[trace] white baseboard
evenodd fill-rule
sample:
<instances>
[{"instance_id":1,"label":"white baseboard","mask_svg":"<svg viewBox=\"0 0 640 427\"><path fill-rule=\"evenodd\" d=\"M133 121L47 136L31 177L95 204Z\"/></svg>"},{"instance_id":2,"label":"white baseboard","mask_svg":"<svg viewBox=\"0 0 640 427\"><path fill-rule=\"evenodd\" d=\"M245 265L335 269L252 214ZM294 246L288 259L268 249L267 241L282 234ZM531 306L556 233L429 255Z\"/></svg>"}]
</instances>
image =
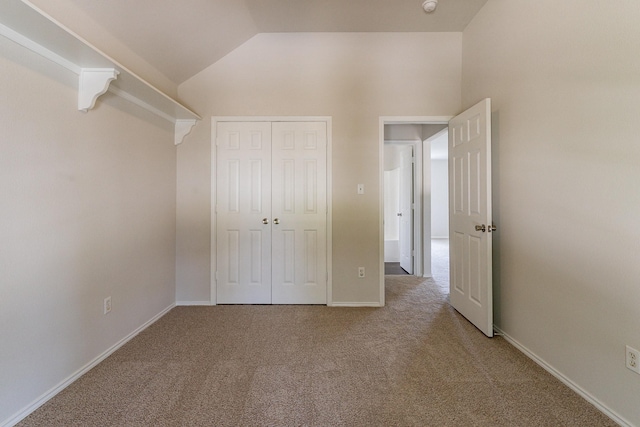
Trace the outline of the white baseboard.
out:
<instances>
[{"instance_id":1,"label":"white baseboard","mask_svg":"<svg viewBox=\"0 0 640 427\"><path fill-rule=\"evenodd\" d=\"M494 325L494 330L508 342L556 378L573 390L603 413L621 426L626 427L634 427L633 424L619 415L563 374L550 365L516 340Z\"/></svg>"},{"instance_id":2,"label":"white baseboard","mask_svg":"<svg viewBox=\"0 0 640 427\"><path fill-rule=\"evenodd\" d=\"M209 306L214 305L209 301L177 301L175 306Z\"/></svg>"},{"instance_id":3,"label":"white baseboard","mask_svg":"<svg viewBox=\"0 0 640 427\"><path fill-rule=\"evenodd\" d=\"M18 423L49 400L59 393L84 374L97 365L141 332L163 316L176 305L172 304L166 308L129 334L87 364L33 401L33 402L14 415L0 423L0 427L12 427Z\"/></svg>"},{"instance_id":4,"label":"white baseboard","mask_svg":"<svg viewBox=\"0 0 640 427\"><path fill-rule=\"evenodd\" d=\"M328 306L335 307L382 307L382 305L378 302L333 302L329 304L328 305Z\"/></svg>"}]
</instances>

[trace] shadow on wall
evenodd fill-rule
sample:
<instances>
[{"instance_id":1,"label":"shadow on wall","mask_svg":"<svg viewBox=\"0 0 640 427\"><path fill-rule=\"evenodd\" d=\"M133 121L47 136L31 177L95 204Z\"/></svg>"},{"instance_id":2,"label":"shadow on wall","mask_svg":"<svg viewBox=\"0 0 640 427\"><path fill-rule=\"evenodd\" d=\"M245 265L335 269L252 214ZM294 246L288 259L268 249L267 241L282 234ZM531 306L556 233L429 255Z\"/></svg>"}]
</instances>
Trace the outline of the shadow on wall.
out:
<instances>
[{"instance_id":1,"label":"shadow on wall","mask_svg":"<svg viewBox=\"0 0 640 427\"><path fill-rule=\"evenodd\" d=\"M494 324L501 328L501 291L500 236L501 227L500 214L500 189L498 184L500 182L500 164L499 160L500 136L499 132L500 126L500 118L499 111L493 111L491 117L491 162L492 172L491 176L492 182L492 221L497 227L497 233L493 233L492 250L493 286L493 320Z\"/></svg>"}]
</instances>

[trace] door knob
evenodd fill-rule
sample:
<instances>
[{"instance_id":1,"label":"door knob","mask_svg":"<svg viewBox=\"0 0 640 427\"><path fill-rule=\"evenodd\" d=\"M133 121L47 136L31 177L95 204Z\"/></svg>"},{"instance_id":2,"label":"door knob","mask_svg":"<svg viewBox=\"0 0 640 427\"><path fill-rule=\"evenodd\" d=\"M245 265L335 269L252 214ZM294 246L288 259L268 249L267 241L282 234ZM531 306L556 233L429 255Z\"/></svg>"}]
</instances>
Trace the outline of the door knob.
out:
<instances>
[{"instance_id":1,"label":"door knob","mask_svg":"<svg viewBox=\"0 0 640 427\"><path fill-rule=\"evenodd\" d=\"M498 229L497 228L496 226L492 224L493 225L488 226L488 232L494 232Z\"/></svg>"},{"instance_id":2,"label":"door knob","mask_svg":"<svg viewBox=\"0 0 640 427\"><path fill-rule=\"evenodd\" d=\"M404 215L400 212L398 213L397 214L398 217L402 217Z\"/></svg>"},{"instance_id":3,"label":"door knob","mask_svg":"<svg viewBox=\"0 0 640 427\"><path fill-rule=\"evenodd\" d=\"M262 223L266 225L267 224L269 224L269 222L268 218L263 218L262 221Z\"/></svg>"},{"instance_id":4,"label":"door knob","mask_svg":"<svg viewBox=\"0 0 640 427\"><path fill-rule=\"evenodd\" d=\"M278 225L279 224L279 220L280 219L276 218L273 220L274 224Z\"/></svg>"},{"instance_id":5,"label":"door knob","mask_svg":"<svg viewBox=\"0 0 640 427\"><path fill-rule=\"evenodd\" d=\"M480 231L484 232L486 231L486 227L483 223L482 225L476 225L475 228L476 231Z\"/></svg>"}]
</instances>

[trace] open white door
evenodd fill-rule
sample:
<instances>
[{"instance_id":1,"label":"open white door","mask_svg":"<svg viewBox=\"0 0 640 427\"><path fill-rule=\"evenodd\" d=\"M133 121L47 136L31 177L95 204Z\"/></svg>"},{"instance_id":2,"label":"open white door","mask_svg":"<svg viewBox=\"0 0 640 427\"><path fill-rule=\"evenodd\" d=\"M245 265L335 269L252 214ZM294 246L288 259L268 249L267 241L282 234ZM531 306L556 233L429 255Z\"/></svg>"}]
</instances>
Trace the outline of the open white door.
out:
<instances>
[{"instance_id":1,"label":"open white door","mask_svg":"<svg viewBox=\"0 0 640 427\"><path fill-rule=\"evenodd\" d=\"M399 181L399 235L400 257L400 265L408 274L414 274L413 249L413 183L413 147L407 146L402 149L400 153L401 163Z\"/></svg>"},{"instance_id":2,"label":"open white door","mask_svg":"<svg viewBox=\"0 0 640 427\"><path fill-rule=\"evenodd\" d=\"M491 187L491 99L485 99L449 121L449 159L450 263L450 300L453 307L489 337L493 337L492 274L492 231L496 231L492 223Z\"/></svg>"}]
</instances>

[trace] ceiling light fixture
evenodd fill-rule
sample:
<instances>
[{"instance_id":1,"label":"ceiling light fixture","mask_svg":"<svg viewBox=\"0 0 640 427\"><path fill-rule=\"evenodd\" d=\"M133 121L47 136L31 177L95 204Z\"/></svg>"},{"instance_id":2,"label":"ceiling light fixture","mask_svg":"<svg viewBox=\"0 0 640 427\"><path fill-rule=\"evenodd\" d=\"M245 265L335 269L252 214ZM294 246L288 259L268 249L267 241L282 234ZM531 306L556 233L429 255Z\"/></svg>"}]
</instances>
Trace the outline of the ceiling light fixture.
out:
<instances>
[{"instance_id":1,"label":"ceiling light fixture","mask_svg":"<svg viewBox=\"0 0 640 427\"><path fill-rule=\"evenodd\" d=\"M422 5L422 6L426 13L433 13L436 9L438 2L438 0L425 0Z\"/></svg>"}]
</instances>

